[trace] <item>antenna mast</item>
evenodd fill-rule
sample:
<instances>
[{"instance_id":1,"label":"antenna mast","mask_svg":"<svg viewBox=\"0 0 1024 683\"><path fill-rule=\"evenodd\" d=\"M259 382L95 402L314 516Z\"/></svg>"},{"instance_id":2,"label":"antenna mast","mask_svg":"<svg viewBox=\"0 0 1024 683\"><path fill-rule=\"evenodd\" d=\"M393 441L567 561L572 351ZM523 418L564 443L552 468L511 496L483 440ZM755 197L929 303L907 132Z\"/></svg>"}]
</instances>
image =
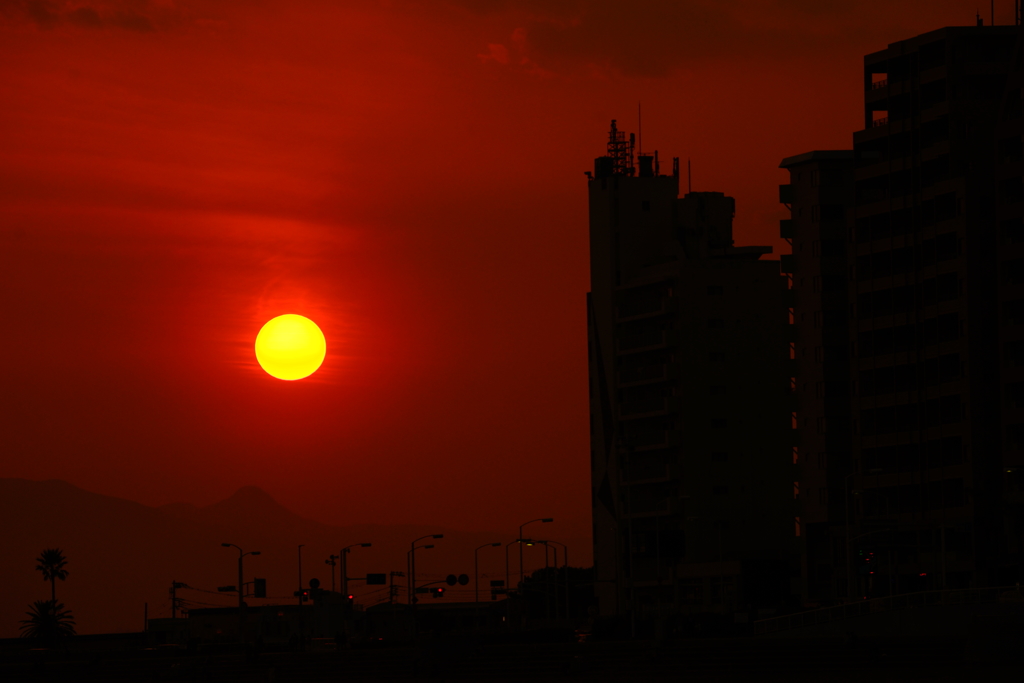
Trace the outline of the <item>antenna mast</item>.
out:
<instances>
[{"instance_id":1,"label":"antenna mast","mask_svg":"<svg viewBox=\"0 0 1024 683\"><path fill-rule=\"evenodd\" d=\"M632 176L636 173L633 161L634 154L635 136L631 134L627 142L624 132L618 131L614 118L611 123L611 128L607 145L607 156L613 160L612 174Z\"/></svg>"},{"instance_id":2,"label":"antenna mast","mask_svg":"<svg viewBox=\"0 0 1024 683\"><path fill-rule=\"evenodd\" d=\"M638 135L637 133L638 141L638 150L640 155L643 156L642 137L642 105L638 100Z\"/></svg>"}]
</instances>

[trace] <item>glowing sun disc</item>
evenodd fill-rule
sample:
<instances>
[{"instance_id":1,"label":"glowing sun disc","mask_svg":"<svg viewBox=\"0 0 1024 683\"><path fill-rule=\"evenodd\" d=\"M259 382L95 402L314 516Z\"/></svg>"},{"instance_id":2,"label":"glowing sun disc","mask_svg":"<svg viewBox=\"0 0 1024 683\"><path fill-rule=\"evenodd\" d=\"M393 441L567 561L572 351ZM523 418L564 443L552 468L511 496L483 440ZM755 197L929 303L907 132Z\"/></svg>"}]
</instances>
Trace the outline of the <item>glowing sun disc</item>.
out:
<instances>
[{"instance_id":1,"label":"glowing sun disc","mask_svg":"<svg viewBox=\"0 0 1024 683\"><path fill-rule=\"evenodd\" d=\"M263 326L257 336L255 343L255 353L260 366L269 374L278 379L292 381L311 376L321 365L326 355L326 344L324 334L313 321L303 316L295 314L285 314L272 319Z\"/></svg>"}]
</instances>

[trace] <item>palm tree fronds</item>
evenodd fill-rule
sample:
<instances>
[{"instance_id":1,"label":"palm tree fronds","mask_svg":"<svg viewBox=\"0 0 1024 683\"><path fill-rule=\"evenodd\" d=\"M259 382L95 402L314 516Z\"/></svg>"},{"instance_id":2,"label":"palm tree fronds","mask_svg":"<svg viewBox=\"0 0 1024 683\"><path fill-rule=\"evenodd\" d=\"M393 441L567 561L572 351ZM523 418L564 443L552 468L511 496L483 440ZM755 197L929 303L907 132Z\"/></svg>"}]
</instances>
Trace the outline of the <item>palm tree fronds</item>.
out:
<instances>
[{"instance_id":1,"label":"palm tree fronds","mask_svg":"<svg viewBox=\"0 0 1024 683\"><path fill-rule=\"evenodd\" d=\"M71 611L65 608L64 604L52 601L34 601L26 615L30 618L20 621L21 637L40 639L45 642L50 643L62 638L76 635L75 622Z\"/></svg>"}]
</instances>

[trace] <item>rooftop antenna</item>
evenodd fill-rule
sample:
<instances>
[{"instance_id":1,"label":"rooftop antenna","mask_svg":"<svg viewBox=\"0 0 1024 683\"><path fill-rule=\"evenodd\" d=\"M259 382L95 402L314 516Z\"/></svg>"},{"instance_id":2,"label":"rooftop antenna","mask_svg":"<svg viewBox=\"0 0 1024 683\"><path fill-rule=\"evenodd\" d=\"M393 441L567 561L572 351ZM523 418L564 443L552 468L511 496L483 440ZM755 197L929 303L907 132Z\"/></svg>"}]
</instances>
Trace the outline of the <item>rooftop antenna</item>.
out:
<instances>
[{"instance_id":1,"label":"rooftop antenna","mask_svg":"<svg viewBox=\"0 0 1024 683\"><path fill-rule=\"evenodd\" d=\"M976 7L976 25L980 27L981 26L983 26L983 20L980 15Z\"/></svg>"},{"instance_id":2,"label":"rooftop antenna","mask_svg":"<svg viewBox=\"0 0 1024 683\"><path fill-rule=\"evenodd\" d=\"M995 26L994 17L994 0L990 0L990 24L991 26Z\"/></svg>"},{"instance_id":3,"label":"rooftop antenna","mask_svg":"<svg viewBox=\"0 0 1024 683\"><path fill-rule=\"evenodd\" d=\"M638 141L639 155L643 156L642 137L642 105L638 100Z\"/></svg>"},{"instance_id":4,"label":"rooftop antenna","mask_svg":"<svg viewBox=\"0 0 1024 683\"><path fill-rule=\"evenodd\" d=\"M688 193L692 193L692 185L691 162L688 156L687 164L688 176L687 181L688 179Z\"/></svg>"}]
</instances>

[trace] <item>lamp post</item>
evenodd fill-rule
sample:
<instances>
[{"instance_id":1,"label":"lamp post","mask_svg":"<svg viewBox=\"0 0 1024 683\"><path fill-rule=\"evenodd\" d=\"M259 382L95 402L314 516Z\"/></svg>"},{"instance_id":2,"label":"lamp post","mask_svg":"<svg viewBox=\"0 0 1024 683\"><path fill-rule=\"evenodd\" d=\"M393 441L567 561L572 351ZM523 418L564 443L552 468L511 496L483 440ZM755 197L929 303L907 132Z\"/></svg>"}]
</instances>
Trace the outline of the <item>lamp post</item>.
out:
<instances>
[{"instance_id":1,"label":"lamp post","mask_svg":"<svg viewBox=\"0 0 1024 683\"><path fill-rule=\"evenodd\" d=\"M332 554L324 563L331 566L332 575L332 592L335 592L336 587L335 580L335 567L337 563L336 561L340 557Z\"/></svg>"},{"instance_id":2,"label":"lamp post","mask_svg":"<svg viewBox=\"0 0 1024 683\"><path fill-rule=\"evenodd\" d=\"M304 651L304 625L303 621L302 576L302 548L305 544L299 544L298 547L298 598L299 646L300 651Z\"/></svg>"},{"instance_id":3,"label":"lamp post","mask_svg":"<svg viewBox=\"0 0 1024 683\"><path fill-rule=\"evenodd\" d=\"M347 583L348 579L347 574L347 555L353 547L371 547L372 543L358 543L343 548L340 555L341 563L341 579L340 577L341 588L343 596L347 597L348 593L347 588Z\"/></svg>"},{"instance_id":4,"label":"lamp post","mask_svg":"<svg viewBox=\"0 0 1024 683\"><path fill-rule=\"evenodd\" d=\"M237 567L238 575L238 583L237 587L238 595L239 617L239 638L244 640L244 636L243 632L245 617L244 591L243 568L243 558L247 555L251 555L256 556L261 554L260 551L251 551L247 553L242 550L239 546L229 543L221 543L222 547L235 547L239 552L238 563Z\"/></svg>"},{"instance_id":5,"label":"lamp post","mask_svg":"<svg viewBox=\"0 0 1024 683\"><path fill-rule=\"evenodd\" d=\"M511 585L510 580L509 557L509 548L512 544L521 543L521 539L518 538L513 541L505 545L506 557L506 595Z\"/></svg>"},{"instance_id":6,"label":"lamp post","mask_svg":"<svg viewBox=\"0 0 1024 683\"><path fill-rule=\"evenodd\" d=\"M520 525L519 530L518 539L523 539L523 528L526 526L535 522L549 523L553 522L553 518L536 518ZM520 581L524 580L523 553L522 545L520 544L519 552L520 558Z\"/></svg>"},{"instance_id":7,"label":"lamp post","mask_svg":"<svg viewBox=\"0 0 1024 683\"><path fill-rule=\"evenodd\" d=\"M479 603L479 580L478 557L478 551L485 547L499 547L503 544L499 542L484 544L474 550L474 573L475 595L475 602Z\"/></svg>"},{"instance_id":8,"label":"lamp post","mask_svg":"<svg viewBox=\"0 0 1024 683\"><path fill-rule=\"evenodd\" d=\"M555 598L555 607L556 619L558 610L557 599L557 563L558 549L550 545L551 542L547 540L537 540L534 542L545 545L545 574L547 575L550 567L548 560L548 550L550 549L553 553L553 562L556 572L556 579L554 582L556 595ZM550 620L550 606L551 600L549 587L551 582L545 579L545 605L546 619Z\"/></svg>"},{"instance_id":9,"label":"lamp post","mask_svg":"<svg viewBox=\"0 0 1024 683\"><path fill-rule=\"evenodd\" d=\"M853 584L852 565L851 529L852 521L850 511L850 479L856 475L856 471L844 476L844 489L846 518L845 522L846 538L846 562L847 584L847 600L852 602L854 590Z\"/></svg>"},{"instance_id":10,"label":"lamp post","mask_svg":"<svg viewBox=\"0 0 1024 683\"><path fill-rule=\"evenodd\" d=\"M411 543L410 556L410 588L409 603L415 607L416 602L415 593L416 586L415 573L415 551L417 547L415 544L421 540L430 538L435 539L444 539L444 534L431 534L416 539ZM425 548L434 546L422 546Z\"/></svg>"},{"instance_id":11,"label":"lamp post","mask_svg":"<svg viewBox=\"0 0 1024 683\"><path fill-rule=\"evenodd\" d=\"M414 604L413 595L414 597L414 582L412 578L412 564L411 557L416 549L432 549L436 546L432 544L426 544L424 545L416 546L409 551L407 551L407 569L405 576L407 579L407 601L410 605Z\"/></svg>"},{"instance_id":12,"label":"lamp post","mask_svg":"<svg viewBox=\"0 0 1024 683\"><path fill-rule=\"evenodd\" d=\"M556 541L548 541L551 543L562 546L563 550L563 558L565 574L565 590L566 594L565 603L565 613L566 619L569 619L569 576L568 553L567 546L563 543Z\"/></svg>"}]
</instances>

